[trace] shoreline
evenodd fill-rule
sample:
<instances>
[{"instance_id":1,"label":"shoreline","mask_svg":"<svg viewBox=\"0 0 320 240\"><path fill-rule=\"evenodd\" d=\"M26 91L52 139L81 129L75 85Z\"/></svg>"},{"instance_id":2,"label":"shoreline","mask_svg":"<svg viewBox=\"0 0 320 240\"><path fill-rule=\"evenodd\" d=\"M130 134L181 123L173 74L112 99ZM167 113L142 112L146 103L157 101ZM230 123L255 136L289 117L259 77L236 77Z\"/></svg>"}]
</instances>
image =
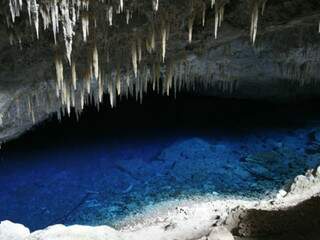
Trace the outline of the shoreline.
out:
<instances>
[{"instance_id":1,"label":"shoreline","mask_svg":"<svg viewBox=\"0 0 320 240\"><path fill-rule=\"evenodd\" d=\"M118 230L105 226L92 227L77 225L70 226L58 225L54 225L47 228L30 233L29 229L19 224L15 224L8 221L1 222L0 227L0 240L43 240L52 239L57 240L64 239L73 240L85 239L136 240L140 239L149 240L163 240L168 239L191 240L206 239L211 233L217 235L224 233L226 229L231 232L241 235L236 237L251 237L250 232L255 232L245 224L246 217L250 211L257 211L257 213L261 213L259 217L263 219L265 213L271 213L272 211L293 212L302 205L306 205L310 200L317 201L320 196L320 167L314 170L310 170L304 175L297 176L291 185L289 191L281 190L274 199L262 200L226 199L222 200L204 199L201 201L177 201L177 205L172 204L174 201L162 203L154 207L153 213L145 213L143 222L132 219L126 219L128 225ZM266 228L266 231L272 231L272 225L271 230ZM277 218L276 214L273 218Z\"/></svg>"}]
</instances>

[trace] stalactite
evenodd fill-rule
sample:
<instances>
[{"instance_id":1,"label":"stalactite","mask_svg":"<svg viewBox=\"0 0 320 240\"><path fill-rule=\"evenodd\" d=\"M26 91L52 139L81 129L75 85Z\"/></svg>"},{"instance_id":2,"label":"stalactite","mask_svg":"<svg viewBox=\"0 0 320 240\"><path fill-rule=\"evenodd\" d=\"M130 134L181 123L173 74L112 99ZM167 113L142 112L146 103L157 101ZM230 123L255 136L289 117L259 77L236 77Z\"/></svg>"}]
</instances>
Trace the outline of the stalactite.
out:
<instances>
[{"instance_id":1,"label":"stalactite","mask_svg":"<svg viewBox=\"0 0 320 240\"><path fill-rule=\"evenodd\" d=\"M166 74L166 90L165 88L167 96L169 96L171 86L172 86L173 71L174 65L173 67L173 63L170 63L168 66Z\"/></svg>"},{"instance_id":2,"label":"stalactite","mask_svg":"<svg viewBox=\"0 0 320 240\"><path fill-rule=\"evenodd\" d=\"M219 27L221 27L224 17L224 8L225 10L224 6L224 4L221 8L220 6L219 13Z\"/></svg>"},{"instance_id":3,"label":"stalactite","mask_svg":"<svg viewBox=\"0 0 320 240\"><path fill-rule=\"evenodd\" d=\"M165 61L166 51L166 47L167 35L167 31L165 27L166 26L163 26L161 32L161 37L162 41L161 39L162 45L162 59L163 63Z\"/></svg>"},{"instance_id":4,"label":"stalactite","mask_svg":"<svg viewBox=\"0 0 320 240\"><path fill-rule=\"evenodd\" d=\"M261 14L263 15L264 13L267 1L268 0L252 0L252 6L251 19L250 36L253 45L254 44L255 44L257 33L258 23L259 13L259 9L261 5Z\"/></svg>"},{"instance_id":5,"label":"stalactite","mask_svg":"<svg viewBox=\"0 0 320 240\"><path fill-rule=\"evenodd\" d=\"M53 0L55 1L51 2L50 9L51 13L51 17L52 29L54 37L54 42L56 45L57 41L56 36L59 31L59 18L58 13L57 0Z\"/></svg>"},{"instance_id":6,"label":"stalactite","mask_svg":"<svg viewBox=\"0 0 320 240\"><path fill-rule=\"evenodd\" d=\"M151 41L151 47L152 51L155 51L155 33L154 28L152 28Z\"/></svg>"},{"instance_id":7,"label":"stalactite","mask_svg":"<svg viewBox=\"0 0 320 240\"><path fill-rule=\"evenodd\" d=\"M118 0L120 1L119 6L120 4L120 12L123 12L124 4L123 0Z\"/></svg>"},{"instance_id":8,"label":"stalactite","mask_svg":"<svg viewBox=\"0 0 320 240\"><path fill-rule=\"evenodd\" d=\"M99 66L98 51L96 45L93 48L92 59L92 63L94 76L97 80L99 76Z\"/></svg>"},{"instance_id":9,"label":"stalactite","mask_svg":"<svg viewBox=\"0 0 320 240\"><path fill-rule=\"evenodd\" d=\"M266 4L268 0L262 0L263 2L262 3L262 7L261 14L263 17L265 10Z\"/></svg>"},{"instance_id":10,"label":"stalactite","mask_svg":"<svg viewBox=\"0 0 320 240\"><path fill-rule=\"evenodd\" d=\"M31 19L31 0L26 0L27 4L27 9L29 20L29 24L31 25L32 24Z\"/></svg>"},{"instance_id":11,"label":"stalactite","mask_svg":"<svg viewBox=\"0 0 320 240\"><path fill-rule=\"evenodd\" d=\"M82 24L83 40L85 43L87 40L88 35L89 37L89 19L88 15L83 15L81 19Z\"/></svg>"},{"instance_id":12,"label":"stalactite","mask_svg":"<svg viewBox=\"0 0 320 240\"><path fill-rule=\"evenodd\" d=\"M134 74L135 78L137 78L137 74L138 70L137 71L138 66L137 51L136 45L135 41L132 41L131 53L132 55L132 62Z\"/></svg>"},{"instance_id":13,"label":"stalactite","mask_svg":"<svg viewBox=\"0 0 320 240\"><path fill-rule=\"evenodd\" d=\"M219 15L219 9L218 4L215 4L215 15L214 30L214 34L216 40L217 38L218 29Z\"/></svg>"},{"instance_id":14,"label":"stalactite","mask_svg":"<svg viewBox=\"0 0 320 240\"><path fill-rule=\"evenodd\" d=\"M121 77L120 68L119 64L116 68L116 88L118 96L122 95L121 94Z\"/></svg>"},{"instance_id":15,"label":"stalactite","mask_svg":"<svg viewBox=\"0 0 320 240\"><path fill-rule=\"evenodd\" d=\"M9 0L9 7L11 14L12 21L13 23L15 22L15 18L20 16L20 12L22 5L23 4L19 1L15 0Z\"/></svg>"},{"instance_id":16,"label":"stalactite","mask_svg":"<svg viewBox=\"0 0 320 240\"><path fill-rule=\"evenodd\" d=\"M60 90L62 86L63 80L64 79L63 76L63 64L59 56L55 56L55 61L56 73L58 88L58 90Z\"/></svg>"},{"instance_id":17,"label":"stalactite","mask_svg":"<svg viewBox=\"0 0 320 240\"><path fill-rule=\"evenodd\" d=\"M195 17L191 17L190 19L189 17L188 24L188 32L189 30L188 37L188 41L190 45L192 41L193 26L194 18Z\"/></svg>"},{"instance_id":18,"label":"stalactite","mask_svg":"<svg viewBox=\"0 0 320 240\"><path fill-rule=\"evenodd\" d=\"M130 12L128 8L126 11L126 23L129 24L130 18Z\"/></svg>"},{"instance_id":19,"label":"stalactite","mask_svg":"<svg viewBox=\"0 0 320 240\"><path fill-rule=\"evenodd\" d=\"M39 39L39 15L38 8L39 10L39 5L36 0L31 0L30 5L31 12L32 18L33 21L35 26L37 39Z\"/></svg>"},{"instance_id":20,"label":"stalactite","mask_svg":"<svg viewBox=\"0 0 320 240\"><path fill-rule=\"evenodd\" d=\"M215 0L211 0L211 8L213 8L215 4L216 1Z\"/></svg>"},{"instance_id":21,"label":"stalactite","mask_svg":"<svg viewBox=\"0 0 320 240\"><path fill-rule=\"evenodd\" d=\"M82 90L80 94L80 106L83 111L84 105L84 91Z\"/></svg>"},{"instance_id":22,"label":"stalactite","mask_svg":"<svg viewBox=\"0 0 320 240\"><path fill-rule=\"evenodd\" d=\"M103 83L102 76L101 72L100 72L98 80L98 94L99 102L101 103L103 99L104 88Z\"/></svg>"},{"instance_id":23,"label":"stalactite","mask_svg":"<svg viewBox=\"0 0 320 240\"><path fill-rule=\"evenodd\" d=\"M214 35L216 40L217 38L218 32L218 28L222 26L221 25L223 21L224 17L224 13L225 5L227 2L225 2L222 0L216 0L215 2L214 0L215 12L214 30Z\"/></svg>"},{"instance_id":24,"label":"stalactite","mask_svg":"<svg viewBox=\"0 0 320 240\"><path fill-rule=\"evenodd\" d=\"M251 40L253 44L255 43L257 31L258 20L259 12L259 4L257 0L254 0L253 5L251 16L251 23L250 34Z\"/></svg>"},{"instance_id":25,"label":"stalactite","mask_svg":"<svg viewBox=\"0 0 320 240\"><path fill-rule=\"evenodd\" d=\"M113 24L113 8L111 5L108 10L108 15L109 25L112 26Z\"/></svg>"},{"instance_id":26,"label":"stalactite","mask_svg":"<svg viewBox=\"0 0 320 240\"><path fill-rule=\"evenodd\" d=\"M206 5L207 4L203 3L202 14L202 26L204 27L205 26L206 16Z\"/></svg>"},{"instance_id":27,"label":"stalactite","mask_svg":"<svg viewBox=\"0 0 320 240\"><path fill-rule=\"evenodd\" d=\"M137 41L138 51L138 61L139 65L142 59L142 45L141 40L139 37Z\"/></svg>"},{"instance_id":28,"label":"stalactite","mask_svg":"<svg viewBox=\"0 0 320 240\"><path fill-rule=\"evenodd\" d=\"M154 11L158 11L159 5L159 0L153 0L153 9Z\"/></svg>"},{"instance_id":29,"label":"stalactite","mask_svg":"<svg viewBox=\"0 0 320 240\"><path fill-rule=\"evenodd\" d=\"M72 75L72 81L73 89L76 90L77 88L77 79L76 66L74 62L73 61L71 69Z\"/></svg>"},{"instance_id":30,"label":"stalactite","mask_svg":"<svg viewBox=\"0 0 320 240\"><path fill-rule=\"evenodd\" d=\"M66 55L70 65L71 63L71 55L72 51L73 37L74 33L73 28L75 25L70 18L69 9L69 5L67 2L67 0L61 0L60 6L61 16L62 14L62 19L63 33L66 51Z\"/></svg>"}]
</instances>

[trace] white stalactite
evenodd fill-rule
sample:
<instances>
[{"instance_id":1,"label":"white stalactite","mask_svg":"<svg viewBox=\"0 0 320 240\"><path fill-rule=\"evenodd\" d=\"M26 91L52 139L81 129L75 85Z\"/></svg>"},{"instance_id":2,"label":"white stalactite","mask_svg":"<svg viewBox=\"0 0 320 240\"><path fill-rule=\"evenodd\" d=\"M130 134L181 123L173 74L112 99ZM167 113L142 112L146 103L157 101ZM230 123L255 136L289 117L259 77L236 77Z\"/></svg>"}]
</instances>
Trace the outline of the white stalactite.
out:
<instances>
[{"instance_id":1,"label":"white stalactite","mask_svg":"<svg viewBox=\"0 0 320 240\"><path fill-rule=\"evenodd\" d=\"M188 24L188 41L190 45L192 42L193 26L194 19L192 16L190 19L189 17Z\"/></svg>"},{"instance_id":2,"label":"white stalactite","mask_svg":"<svg viewBox=\"0 0 320 240\"><path fill-rule=\"evenodd\" d=\"M137 42L138 44L138 64L139 62L139 65L142 60L142 48L141 39L139 38Z\"/></svg>"},{"instance_id":3,"label":"white stalactite","mask_svg":"<svg viewBox=\"0 0 320 240\"><path fill-rule=\"evenodd\" d=\"M57 39L56 36L59 31L59 18L58 11L57 0L53 0L55 1L51 2L50 9L51 13L51 17L52 29L54 37L54 41L55 45L57 43Z\"/></svg>"},{"instance_id":4,"label":"white stalactite","mask_svg":"<svg viewBox=\"0 0 320 240\"><path fill-rule=\"evenodd\" d=\"M211 0L211 8L213 8L215 4L216 1L215 0Z\"/></svg>"},{"instance_id":5,"label":"white stalactite","mask_svg":"<svg viewBox=\"0 0 320 240\"><path fill-rule=\"evenodd\" d=\"M108 10L108 15L109 25L112 26L113 24L113 8L111 5Z\"/></svg>"},{"instance_id":6,"label":"white stalactite","mask_svg":"<svg viewBox=\"0 0 320 240\"><path fill-rule=\"evenodd\" d=\"M73 61L71 69L72 75L72 81L73 89L76 90L77 88L77 79L76 66L74 62Z\"/></svg>"},{"instance_id":7,"label":"white stalactite","mask_svg":"<svg viewBox=\"0 0 320 240\"><path fill-rule=\"evenodd\" d=\"M60 58L61 57L56 56L55 59L55 64L56 72L57 82L58 90L61 90L62 89L63 79L64 81L63 70L63 64Z\"/></svg>"},{"instance_id":8,"label":"white stalactite","mask_svg":"<svg viewBox=\"0 0 320 240\"><path fill-rule=\"evenodd\" d=\"M214 36L216 40L217 38L218 31L219 15L219 9L217 4L215 4L215 14L214 29Z\"/></svg>"},{"instance_id":9,"label":"white stalactite","mask_svg":"<svg viewBox=\"0 0 320 240\"><path fill-rule=\"evenodd\" d=\"M262 5L261 15L263 16L264 14L265 9L267 1L268 0L263 0Z\"/></svg>"},{"instance_id":10,"label":"white stalactite","mask_svg":"<svg viewBox=\"0 0 320 240\"><path fill-rule=\"evenodd\" d=\"M206 4L203 4L202 15L202 26L204 27L205 26L206 16Z\"/></svg>"},{"instance_id":11,"label":"white stalactite","mask_svg":"<svg viewBox=\"0 0 320 240\"><path fill-rule=\"evenodd\" d=\"M165 27L166 26L163 26L161 31L162 47L162 59L163 63L165 61L166 51L166 47L167 35L167 31Z\"/></svg>"},{"instance_id":12,"label":"white stalactite","mask_svg":"<svg viewBox=\"0 0 320 240\"><path fill-rule=\"evenodd\" d=\"M36 31L36 34L38 40L39 38L39 10L38 12L39 8L39 5L36 0L31 0L30 4L30 8L32 19L33 20Z\"/></svg>"},{"instance_id":13,"label":"white stalactite","mask_svg":"<svg viewBox=\"0 0 320 240\"><path fill-rule=\"evenodd\" d=\"M101 103L103 99L103 92L104 94L103 84L102 75L100 71L98 81L98 94L99 102Z\"/></svg>"},{"instance_id":14,"label":"white stalactite","mask_svg":"<svg viewBox=\"0 0 320 240\"><path fill-rule=\"evenodd\" d=\"M130 18L130 12L127 8L126 13L126 23L129 24Z\"/></svg>"},{"instance_id":15,"label":"white stalactite","mask_svg":"<svg viewBox=\"0 0 320 240\"><path fill-rule=\"evenodd\" d=\"M83 15L85 16L82 16L81 20L82 24L83 40L85 42L87 42L87 39L89 35L89 17L87 15Z\"/></svg>"},{"instance_id":16,"label":"white stalactite","mask_svg":"<svg viewBox=\"0 0 320 240\"><path fill-rule=\"evenodd\" d=\"M159 5L159 0L153 0L153 9L154 11L158 11Z\"/></svg>"},{"instance_id":17,"label":"white stalactite","mask_svg":"<svg viewBox=\"0 0 320 240\"><path fill-rule=\"evenodd\" d=\"M92 57L93 61L92 63L94 76L97 80L99 76L99 66L98 51L96 46L94 46L93 49L93 59Z\"/></svg>"},{"instance_id":18,"label":"white stalactite","mask_svg":"<svg viewBox=\"0 0 320 240\"><path fill-rule=\"evenodd\" d=\"M73 30L73 26L75 25L70 18L69 9L69 2L66 1L68 0L61 0L60 7L60 9L62 17L62 23L64 40L66 51L66 55L69 63L71 66L71 60L72 48L74 31Z\"/></svg>"},{"instance_id":19,"label":"white stalactite","mask_svg":"<svg viewBox=\"0 0 320 240\"><path fill-rule=\"evenodd\" d=\"M30 26L32 24L31 19L31 0L26 0L27 4L27 8L29 20Z\"/></svg>"},{"instance_id":20,"label":"white stalactite","mask_svg":"<svg viewBox=\"0 0 320 240\"><path fill-rule=\"evenodd\" d=\"M136 45L135 41L132 41L131 53L132 55L132 62L134 74L135 78L137 78L138 66L137 51Z\"/></svg>"},{"instance_id":21,"label":"white stalactite","mask_svg":"<svg viewBox=\"0 0 320 240\"><path fill-rule=\"evenodd\" d=\"M123 12L124 4L123 0L119 0L120 2L120 11Z\"/></svg>"},{"instance_id":22,"label":"white stalactite","mask_svg":"<svg viewBox=\"0 0 320 240\"><path fill-rule=\"evenodd\" d=\"M259 10L259 6L258 1L255 0L253 4L253 7L251 15L251 23L250 34L251 40L253 44L255 43L257 31L258 23Z\"/></svg>"}]
</instances>

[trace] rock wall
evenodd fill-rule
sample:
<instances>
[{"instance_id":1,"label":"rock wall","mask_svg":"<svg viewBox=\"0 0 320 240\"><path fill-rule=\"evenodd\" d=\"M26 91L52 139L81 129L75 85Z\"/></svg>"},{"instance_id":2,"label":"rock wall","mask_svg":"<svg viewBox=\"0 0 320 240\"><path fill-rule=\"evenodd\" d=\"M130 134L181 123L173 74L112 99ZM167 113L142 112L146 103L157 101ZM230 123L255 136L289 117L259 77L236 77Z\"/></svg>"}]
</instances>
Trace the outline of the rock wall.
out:
<instances>
[{"instance_id":1,"label":"rock wall","mask_svg":"<svg viewBox=\"0 0 320 240\"><path fill-rule=\"evenodd\" d=\"M2 127L0 133L0 140L5 141L28 129L34 123L43 120L62 106L68 113L73 106L76 112L80 113L85 103L87 94L93 95L96 102L100 102L104 91L109 97L110 104L114 106L118 95L134 95L140 101L149 88L162 94L174 94L178 91L187 91L195 94L242 98L277 100L290 100L305 97L319 97L319 40L318 25L320 17L320 3L316 0L255 1L219 0L211 9L211 3L203 1L156 1L153 5L148 1L122 1L108 4L94 1L88 6L88 11L81 8L79 18L73 26L71 34L63 5L58 13L61 21L54 25L51 17L46 12L43 2L29 14L32 24L29 23L27 5L23 4L22 10L12 10L19 3L13 0L1 2L0 21L0 83ZM253 46L250 29L256 3L265 3L263 17L259 8L257 32ZM216 17L223 13L224 21L215 35ZM83 39L84 22L88 24L89 33L86 40ZM60 32L56 33L54 42L52 30L56 25L60 28ZM55 90L60 103L53 104ZM48 106L38 106L36 98L41 99L41 103ZM21 117L18 117L17 108L21 108ZM154 36L154 48L150 45ZM124 20L129 17L128 25ZM165 30L166 38L162 38ZM49 95L44 99L43 94ZM77 90L72 90L77 85Z\"/></svg>"}]
</instances>

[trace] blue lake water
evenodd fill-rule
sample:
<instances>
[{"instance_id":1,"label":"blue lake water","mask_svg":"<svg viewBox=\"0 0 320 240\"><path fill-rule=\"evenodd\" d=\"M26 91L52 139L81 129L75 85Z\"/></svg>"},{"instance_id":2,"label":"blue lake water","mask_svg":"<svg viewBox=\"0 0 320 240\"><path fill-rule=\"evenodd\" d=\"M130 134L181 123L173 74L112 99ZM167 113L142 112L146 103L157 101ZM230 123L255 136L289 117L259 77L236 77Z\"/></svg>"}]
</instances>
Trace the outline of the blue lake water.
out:
<instances>
[{"instance_id":1,"label":"blue lake water","mask_svg":"<svg viewBox=\"0 0 320 240\"><path fill-rule=\"evenodd\" d=\"M55 223L96 225L105 224L116 226L128 215L141 212L144 208L167 200L191 198L201 195L230 196L252 198L270 197L281 187L286 186L296 175L301 174L320 163L320 150L317 137L318 130L317 123L311 121L307 124L275 127L254 127L224 128L211 126L201 130L189 129L174 131L168 128L154 129L147 134L122 134L110 136L106 135L99 136L93 141L84 141L77 138L67 137L67 130L48 147L41 143L51 137L41 128L32 132L14 147L4 145L1 156L0 169L0 220L6 219L24 224L32 230L42 228ZM36 133L42 136L35 138Z\"/></svg>"}]
</instances>

